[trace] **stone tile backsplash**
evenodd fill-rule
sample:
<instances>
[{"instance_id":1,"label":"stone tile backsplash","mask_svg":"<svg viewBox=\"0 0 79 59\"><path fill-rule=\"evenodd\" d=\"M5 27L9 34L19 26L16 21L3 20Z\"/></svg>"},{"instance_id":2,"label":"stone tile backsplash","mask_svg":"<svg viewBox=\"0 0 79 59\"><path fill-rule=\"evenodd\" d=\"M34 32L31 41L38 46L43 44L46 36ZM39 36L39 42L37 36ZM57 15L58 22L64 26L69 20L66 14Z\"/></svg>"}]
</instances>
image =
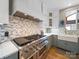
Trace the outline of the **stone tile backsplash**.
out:
<instances>
[{"instance_id":1,"label":"stone tile backsplash","mask_svg":"<svg viewBox=\"0 0 79 59\"><path fill-rule=\"evenodd\" d=\"M73 35L79 35L79 30L65 30L65 28L59 28L59 32L57 33L62 34Z\"/></svg>"},{"instance_id":2,"label":"stone tile backsplash","mask_svg":"<svg viewBox=\"0 0 79 59\"><path fill-rule=\"evenodd\" d=\"M10 21L9 19L11 29L10 30L10 37L14 38L18 37L22 37L31 35L36 34L40 34L41 28L39 27L41 27L39 22L32 21L30 20L17 17L13 16L10 16Z\"/></svg>"},{"instance_id":3,"label":"stone tile backsplash","mask_svg":"<svg viewBox=\"0 0 79 59\"><path fill-rule=\"evenodd\" d=\"M79 35L79 30L68 30L67 29L66 34L73 35Z\"/></svg>"}]
</instances>

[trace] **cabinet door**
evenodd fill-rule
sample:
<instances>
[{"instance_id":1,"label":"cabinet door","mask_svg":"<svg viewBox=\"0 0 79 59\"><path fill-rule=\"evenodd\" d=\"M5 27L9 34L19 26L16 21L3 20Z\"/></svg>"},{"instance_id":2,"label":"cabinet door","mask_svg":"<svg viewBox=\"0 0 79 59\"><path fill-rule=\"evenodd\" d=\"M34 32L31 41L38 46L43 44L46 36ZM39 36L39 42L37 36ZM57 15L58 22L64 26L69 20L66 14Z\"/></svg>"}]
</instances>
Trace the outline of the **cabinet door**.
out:
<instances>
[{"instance_id":1,"label":"cabinet door","mask_svg":"<svg viewBox=\"0 0 79 59\"><path fill-rule=\"evenodd\" d=\"M68 42L66 44L67 49L72 52L77 53L78 53L78 43Z\"/></svg>"},{"instance_id":2,"label":"cabinet door","mask_svg":"<svg viewBox=\"0 0 79 59\"><path fill-rule=\"evenodd\" d=\"M4 58L5 59L19 59L18 56L18 52L15 53L9 56Z\"/></svg>"},{"instance_id":3,"label":"cabinet door","mask_svg":"<svg viewBox=\"0 0 79 59\"><path fill-rule=\"evenodd\" d=\"M52 36L49 36L48 39L48 46L50 49L52 45L51 41L52 43Z\"/></svg>"},{"instance_id":4,"label":"cabinet door","mask_svg":"<svg viewBox=\"0 0 79 59\"><path fill-rule=\"evenodd\" d=\"M0 0L0 23L7 23L5 24L9 23L9 0Z\"/></svg>"},{"instance_id":5,"label":"cabinet door","mask_svg":"<svg viewBox=\"0 0 79 59\"><path fill-rule=\"evenodd\" d=\"M53 39L52 42L52 46L57 46L57 39Z\"/></svg>"},{"instance_id":6,"label":"cabinet door","mask_svg":"<svg viewBox=\"0 0 79 59\"><path fill-rule=\"evenodd\" d=\"M57 43L57 47L61 48L65 50L70 51L74 53L78 53L78 48L79 50L78 45L78 43L70 42L62 40L58 40Z\"/></svg>"},{"instance_id":7,"label":"cabinet door","mask_svg":"<svg viewBox=\"0 0 79 59\"><path fill-rule=\"evenodd\" d=\"M66 49L65 45L65 41L61 40L57 40L57 47L64 49Z\"/></svg>"},{"instance_id":8,"label":"cabinet door","mask_svg":"<svg viewBox=\"0 0 79 59\"><path fill-rule=\"evenodd\" d=\"M52 44L53 46L57 46L57 42L58 38L57 35L54 35L52 39Z\"/></svg>"}]
</instances>

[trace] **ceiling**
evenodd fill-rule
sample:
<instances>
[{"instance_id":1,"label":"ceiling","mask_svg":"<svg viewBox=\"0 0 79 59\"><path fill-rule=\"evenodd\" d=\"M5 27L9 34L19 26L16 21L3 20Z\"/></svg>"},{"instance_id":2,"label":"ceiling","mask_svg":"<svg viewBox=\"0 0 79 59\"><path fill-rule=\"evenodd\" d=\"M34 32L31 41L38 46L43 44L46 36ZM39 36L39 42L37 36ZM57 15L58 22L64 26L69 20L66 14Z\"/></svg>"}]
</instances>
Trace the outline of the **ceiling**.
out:
<instances>
[{"instance_id":1,"label":"ceiling","mask_svg":"<svg viewBox=\"0 0 79 59\"><path fill-rule=\"evenodd\" d=\"M46 5L48 9L61 9L69 7L75 5L79 4L79 0L43 0L44 4Z\"/></svg>"}]
</instances>

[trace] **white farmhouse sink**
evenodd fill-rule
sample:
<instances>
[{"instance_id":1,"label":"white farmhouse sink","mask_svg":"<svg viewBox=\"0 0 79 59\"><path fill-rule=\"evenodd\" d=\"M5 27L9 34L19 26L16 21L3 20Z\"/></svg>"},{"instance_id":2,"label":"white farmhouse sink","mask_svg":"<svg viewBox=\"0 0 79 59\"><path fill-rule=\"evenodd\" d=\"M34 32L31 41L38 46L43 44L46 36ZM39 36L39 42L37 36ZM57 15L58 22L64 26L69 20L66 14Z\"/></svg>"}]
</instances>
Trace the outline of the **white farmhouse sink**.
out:
<instances>
[{"instance_id":1,"label":"white farmhouse sink","mask_svg":"<svg viewBox=\"0 0 79 59\"><path fill-rule=\"evenodd\" d=\"M58 39L61 40L69 41L72 42L76 42L77 43L78 42L78 38L79 36L75 35L58 35Z\"/></svg>"}]
</instances>

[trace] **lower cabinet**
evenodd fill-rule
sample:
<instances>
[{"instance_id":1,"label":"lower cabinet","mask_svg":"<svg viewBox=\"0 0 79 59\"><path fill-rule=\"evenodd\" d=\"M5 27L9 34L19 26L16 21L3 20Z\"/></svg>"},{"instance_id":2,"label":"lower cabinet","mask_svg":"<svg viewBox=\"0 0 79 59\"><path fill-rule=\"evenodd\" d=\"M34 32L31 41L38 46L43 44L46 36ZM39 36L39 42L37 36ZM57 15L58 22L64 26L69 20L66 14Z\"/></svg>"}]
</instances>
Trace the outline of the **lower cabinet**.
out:
<instances>
[{"instance_id":1,"label":"lower cabinet","mask_svg":"<svg viewBox=\"0 0 79 59\"><path fill-rule=\"evenodd\" d=\"M65 46L66 48L65 42L61 40L57 40L57 47L64 49L66 49Z\"/></svg>"},{"instance_id":2,"label":"lower cabinet","mask_svg":"<svg viewBox=\"0 0 79 59\"><path fill-rule=\"evenodd\" d=\"M78 46L79 48L78 43L68 42L66 44L66 48L67 47L69 51L76 53L79 53L78 50L79 50Z\"/></svg>"},{"instance_id":3,"label":"lower cabinet","mask_svg":"<svg viewBox=\"0 0 79 59\"><path fill-rule=\"evenodd\" d=\"M50 44L53 46L57 46L57 37L58 39L57 35L53 35L52 39L51 40L52 43Z\"/></svg>"},{"instance_id":4,"label":"lower cabinet","mask_svg":"<svg viewBox=\"0 0 79 59\"><path fill-rule=\"evenodd\" d=\"M57 46L58 42L57 44L57 39L54 39L52 42L52 46Z\"/></svg>"},{"instance_id":5,"label":"lower cabinet","mask_svg":"<svg viewBox=\"0 0 79 59\"><path fill-rule=\"evenodd\" d=\"M57 39L58 38L54 39L56 38L52 38L52 46L54 46L65 50L69 51L73 53L79 53L79 43L71 42L63 40Z\"/></svg>"},{"instance_id":6,"label":"lower cabinet","mask_svg":"<svg viewBox=\"0 0 79 59\"><path fill-rule=\"evenodd\" d=\"M18 52L15 53L9 56L4 58L5 59L19 59L18 56Z\"/></svg>"}]
</instances>

